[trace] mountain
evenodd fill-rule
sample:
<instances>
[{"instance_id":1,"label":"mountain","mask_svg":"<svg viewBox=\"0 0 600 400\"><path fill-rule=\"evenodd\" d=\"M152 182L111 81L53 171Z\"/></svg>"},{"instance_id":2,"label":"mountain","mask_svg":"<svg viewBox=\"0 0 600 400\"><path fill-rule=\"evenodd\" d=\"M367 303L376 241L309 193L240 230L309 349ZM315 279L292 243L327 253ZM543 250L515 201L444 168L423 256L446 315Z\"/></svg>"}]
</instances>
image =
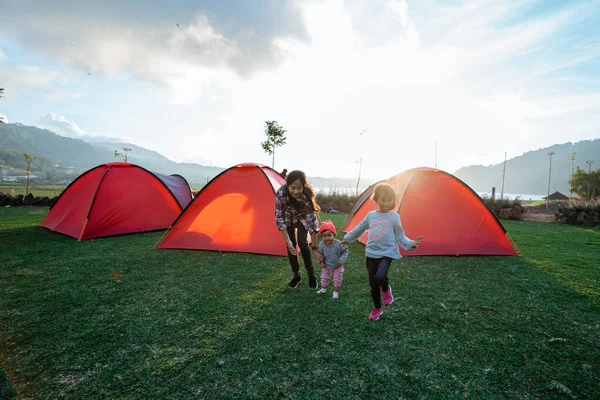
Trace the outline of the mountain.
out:
<instances>
[{"instance_id":1,"label":"mountain","mask_svg":"<svg viewBox=\"0 0 600 400\"><path fill-rule=\"evenodd\" d=\"M129 143L110 143L106 142L90 143L80 139L67 138L56 134L50 131L20 124L0 124L0 166L20 169L26 168L22 154L26 152L37 157L32 164L32 172L40 176L47 176L51 178L60 177L60 180L73 180L72 174L76 176L91 168L104 163L118 161L114 156L115 150L122 151L123 147L132 148L129 161L154 172L165 174L178 174L184 176L192 186L201 186L225 169L189 163L176 163L157 153ZM9 174L5 171L3 175ZM17 154L21 155L15 158Z\"/></svg>"},{"instance_id":2,"label":"mountain","mask_svg":"<svg viewBox=\"0 0 600 400\"><path fill-rule=\"evenodd\" d=\"M600 138L572 143L559 144L533 151L527 152L522 155L506 161L506 169L504 181L504 193L543 195L548 194L548 185L550 170L550 157L548 153L553 152L550 186L550 193L557 191L567 195L570 190L568 181L571 174L571 154L575 153L573 168L579 167L587 172L590 166L585 161L593 161L592 168L594 170L600 167ZM486 166L470 166L464 167L453 173L477 192L491 192L492 187L496 187L496 193L501 193L504 163Z\"/></svg>"},{"instance_id":3,"label":"mountain","mask_svg":"<svg viewBox=\"0 0 600 400\"><path fill-rule=\"evenodd\" d=\"M178 174L186 178L193 188L201 187L225 169L192 163L176 163L156 152L130 143L120 142L113 138L88 138L76 139L64 137L47 130L15 123L16 124L0 124L0 176L24 175L23 171L28 166L22 154L26 152L37 157L31 165L32 173L55 183L68 183L80 174L91 168L104 163L117 161L114 156L115 151L123 152L124 147L130 149L128 161L141 166L153 172L165 174ZM356 187L355 179L329 178L309 178L315 188L328 188L346 190ZM361 188L373 183L363 179Z\"/></svg>"},{"instance_id":4,"label":"mountain","mask_svg":"<svg viewBox=\"0 0 600 400\"><path fill-rule=\"evenodd\" d=\"M109 137L102 141L90 143L83 140L64 137L47 130L16 124L0 124L0 175L24 175L23 171L27 166L22 154L26 152L37 157L32 164L32 174L42 177L46 177L48 181L60 183L69 182L81 173L100 164L115 161L114 152L126 147L131 149L129 161L154 172L165 174L178 174L184 176L193 188L199 188L225 169L191 163L178 163L170 160L158 153L130 143L113 142ZM600 139L566 143L528 152L520 156L507 160L504 184L504 193L513 193L545 195L548 190L548 178L550 163L548 153L553 152L550 192L559 191L565 194L569 193L568 181L571 173L571 154L576 152L574 166L588 171L588 165L584 161L593 161L593 169L600 167ZM489 192L495 186L497 194L501 192L504 163L487 166L468 166L455 171L454 175L466 183L477 192ZM354 188L357 182L353 179L310 177L312 185L325 190L329 188L347 191ZM373 182L361 179L361 190Z\"/></svg>"}]
</instances>

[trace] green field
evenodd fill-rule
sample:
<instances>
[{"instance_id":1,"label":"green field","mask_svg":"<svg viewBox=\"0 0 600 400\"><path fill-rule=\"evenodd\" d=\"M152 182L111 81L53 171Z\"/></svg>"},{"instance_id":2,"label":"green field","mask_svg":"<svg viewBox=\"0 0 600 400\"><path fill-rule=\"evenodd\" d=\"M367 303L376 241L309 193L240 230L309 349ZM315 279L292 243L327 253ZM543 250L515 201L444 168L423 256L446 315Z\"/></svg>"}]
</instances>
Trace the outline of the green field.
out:
<instances>
[{"instance_id":1,"label":"green field","mask_svg":"<svg viewBox=\"0 0 600 400\"><path fill-rule=\"evenodd\" d=\"M35 197L47 197L51 198L59 196L66 187L66 185L44 185L30 184L29 191ZM27 187L26 184L20 183L12 183L2 182L0 185L0 193L12 194L10 195L14 196L21 194L25 196Z\"/></svg>"},{"instance_id":2,"label":"green field","mask_svg":"<svg viewBox=\"0 0 600 400\"><path fill-rule=\"evenodd\" d=\"M297 290L286 288L290 275L287 258L242 254L154 249L163 232L123 236L81 242L39 227L47 208L0 208L0 364L12 386L0 376L0 397L14 393L24 399L88 398L165 399L365 399L369 398L408 399L598 399L600 374L600 231L563 225L513 221L503 221L523 257L408 257L393 264L390 279L396 300L376 323L366 319L372 305L364 263L364 245L352 244L340 300L322 297L308 290L306 278ZM344 216L324 215L340 226Z\"/></svg>"}]
</instances>

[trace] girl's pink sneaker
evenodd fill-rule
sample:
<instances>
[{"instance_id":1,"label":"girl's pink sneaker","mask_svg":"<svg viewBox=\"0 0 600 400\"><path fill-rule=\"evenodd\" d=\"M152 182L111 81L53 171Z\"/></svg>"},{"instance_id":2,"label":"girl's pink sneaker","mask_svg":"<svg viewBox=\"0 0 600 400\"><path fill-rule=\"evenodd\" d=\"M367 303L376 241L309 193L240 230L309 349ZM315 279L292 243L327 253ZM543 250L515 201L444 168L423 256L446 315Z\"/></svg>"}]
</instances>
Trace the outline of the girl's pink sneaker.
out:
<instances>
[{"instance_id":1,"label":"girl's pink sneaker","mask_svg":"<svg viewBox=\"0 0 600 400\"><path fill-rule=\"evenodd\" d=\"M382 299L383 305L387 306L394 302L394 298L392 294L392 289L390 285L387 292L382 292Z\"/></svg>"},{"instance_id":2,"label":"girl's pink sneaker","mask_svg":"<svg viewBox=\"0 0 600 400\"><path fill-rule=\"evenodd\" d=\"M379 319L379 318L383 312L383 308L376 308L374 307L372 311L369 315L369 319L374 321Z\"/></svg>"}]
</instances>

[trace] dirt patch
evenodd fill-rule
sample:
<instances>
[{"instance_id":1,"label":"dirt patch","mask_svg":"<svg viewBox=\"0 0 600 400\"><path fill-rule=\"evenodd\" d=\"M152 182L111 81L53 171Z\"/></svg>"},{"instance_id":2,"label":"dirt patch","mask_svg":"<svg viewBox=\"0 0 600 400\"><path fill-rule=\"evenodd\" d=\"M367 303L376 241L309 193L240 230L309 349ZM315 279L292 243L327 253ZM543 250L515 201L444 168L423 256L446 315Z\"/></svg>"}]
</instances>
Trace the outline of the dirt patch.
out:
<instances>
[{"instance_id":1,"label":"dirt patch","mask_svg":"<svg viewBox=\"0 0 600 400\"><path fill-rule=\"evenodd\" d=\"M551 215L539 213L532 213L526 212L521 215L522 219L526 221L541 222L556 222L556 218L555 215Z\"/></svg>"},{"instance_id":2,"label":"dirt patch","mask_svg":"<svg viewBox=\"0 0 600 400\"><path fill-rule=\"evenodd\" d=\"M30 211L25 214L33 215L37 215L46 214L47 212L47 210L36 210L34 211Z\"/></svg>"}]
</instances>

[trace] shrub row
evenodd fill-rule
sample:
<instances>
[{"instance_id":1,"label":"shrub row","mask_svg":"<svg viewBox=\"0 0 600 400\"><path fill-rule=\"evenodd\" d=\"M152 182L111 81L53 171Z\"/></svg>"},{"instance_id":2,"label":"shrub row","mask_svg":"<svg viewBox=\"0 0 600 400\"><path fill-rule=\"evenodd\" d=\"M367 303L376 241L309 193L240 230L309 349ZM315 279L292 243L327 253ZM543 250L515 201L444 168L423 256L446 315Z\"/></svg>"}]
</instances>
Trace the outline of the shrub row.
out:
<instances>
[{"instance_id":1,"label":"shrub row","mask_svg":"<svg viewBox=\"0 0 600 400\"><path fill-rule=\"evenodd\" d=\"M341 212L348 213L357 201L358 196L354 194L349 194L341 191L333 190L328 191L330 192L325 192L321 191L316 193L317 202L323 211L328 212L332 210L336 210Z\"/></svg>"},{"instance_id":2,"label":"shrub row","mask_svg":"<svg viewBox=\"0 0 600 400\"><path fill-rule=\"evenodd\" d=\"M600 224L600 199L594 199L590 201L578 200L574 200L567 202L559 208L558 212L556 215L557 221L568 224L588 226L595 226Z\"/></svg>"},{"instance_id":3,"label":"shrub row","mask_svg":"<svg viewBox=\"0 0 600 400\"><path fill-rule=\"evenodd\" d=\"M521 219L521 215L524 211L522 204L522 200L518 197L511 199L502 197L498 198L493 198L484 195L482 198L483 203L489 208L495 216L499 216L501 211L505 209L518 209L520 212L512 212L510 219Z\"/></svg>"}]
</instances>

